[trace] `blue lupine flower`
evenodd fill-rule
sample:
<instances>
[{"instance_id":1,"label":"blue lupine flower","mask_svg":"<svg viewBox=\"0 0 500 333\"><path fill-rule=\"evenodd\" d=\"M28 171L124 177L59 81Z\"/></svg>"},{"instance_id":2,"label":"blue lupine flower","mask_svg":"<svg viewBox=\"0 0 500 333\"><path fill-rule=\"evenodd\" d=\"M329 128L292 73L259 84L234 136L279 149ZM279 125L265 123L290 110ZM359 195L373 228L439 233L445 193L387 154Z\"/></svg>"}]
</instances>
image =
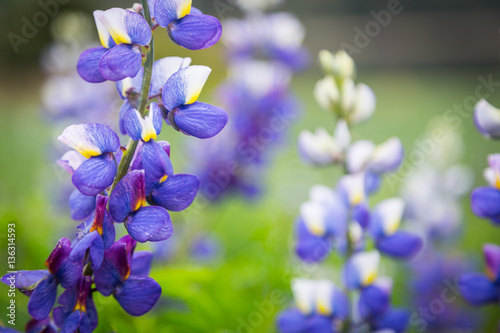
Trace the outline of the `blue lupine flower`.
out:
<instances>
[{"instance_id":1,"label":"blue lupine flower","mask_svg":"<svg viewBox=\"0 0 500 333\"><path fill-rule=\"evenodd\" d=\"M377 280L380 258L380 253L375 250L368 252L357 252L352 255L344 267L344 281L347 288L352 289L361 289L373 284Z\"/></svg>"},{"instance_id":2,"label":"blue lupine flower","mask_svg":"<svg viewBox=\"0 0 500 333\"><path fill-rule=\"evenodd\" d=\"M336 193L331 189L325 186L318 185L311 188L310 194L311 200L301 205L300 210L301 213L296 225L296 235L297 239L296 252L301 259L308 262L318 262L324 260L334 247L335 241L342 240L347 231L347 209Z\"/></svg>"},{"instance_id":3,"label":"blue lupine flower","mask_svg":"<svg viewBox=\"0 0 500 333\"><path fill-rule=\"evenodd\" d=\"M473 212L480 217L488 219L496 225L500 225L500 210L499 206L500 200L500 154L493 154L488 156L489 168L485 170L485 177L491 187L480 187L474 190L471 196L471 204Z\"/></svg>"},{"instance_id":4,"label":"blue lupine flower","mask_svg":"<svg viewBox=\"0 0 500 333\"><path fill-rule=\"evenodd\" d=\"M376 246L379 251L387 255L400 259L409 259L416 255L421 249L423 244L421 239L417 236L407 232L398 230L403 215L405 204L403 199L399 198L390 198L381 202L376 206L371 215L370 226L370 230Z\"/></svg>"},{"instance_id":5,"label":"blue lupine flower","mask_svg":"<svg viewBox=\"0 0 500 333\"><path fill-rule=\"evenodd\" d=\"M205 66L190 66L180 70L171 76L163 86L162 97L163 105L167 111L164 116L168 124L177 130L189 135L204 139L212 137L219 133L223 129L227 123L228 119L227 113L222 109L206 103L196 102L210 73L211 69Z\"/></svg>"},{"instance_id":6,"label":"blue lupine flower","mask_svg":"<svg viewBox=\"0 0 500 333\"><path fill-rule=\"evenodd\" d=\"M346 295L330 281L326 280L293 279L292 284L292 289L295 301L297 307L284 311L279 315L277 323L279 331L283 333L302 333L319 332L330 333L337 332L341 328L342 322L349 314L349 303Z\"/></svg>"},{"instance_id":7,"label":"blue lupine flower","mask_svg":"<svg viewBox=\"0 0 500 333\"><path fill-rule=\"evenodd\" d=\"M170 216L165 208L154 206L146 206L146 183L144 171L135 170L126 175L116 186L111 194L109 202L109 209L112 219L116 222L124 222L127 230L133 239L140 242L153 241L161 241L169 238L172 234L173 228Z\"/></svg>"},{"instance_id":8,"label":"blue lupine flower","mask_svg":"<svg viewBox=\"0 0 500 333\"><path fill-rule=\"evenodd\" d=\"M93 48L82 53L78 62L77 67L78 72L82 78L89 82L96 83L103 82L107 80L114 81L119 81L129 77L135 77L142 67L142 63L141 46L146 46L150 43L152 36L151 30L146 20L138 13L120 8L114 8L104 11L99 10L94 12L94 16L102 47Z\"/></svg>"},{"instance_id":9,"label":"blue lupine flower","mask_svg":"<svg viewBox=\"0 0 500 333\"><path fill-rule=\"evenodd\" d=\"M103 260L104 250L109 249L112 245L115 239L115 231L112 219L106 207L109 198L98 194L97 199L96 208L80 227L81 231L78 236L78 242L74 246L70 256L71 261L81 262L84 258L87 250L89 250L92 266L94 270L98 270Z\"/></svg>"},{"instance_id":10,"label":"blue lupine flower","mask_svg":"<svg viewBox=\"0 0 500 333\"><path fill-rule=\"evenodd\" d=\"M55 303L57 294L57 287L59 284L66 289L72 288L78 283L82 270L82 263L78 263L72 262L69 258L71 251L71 242L66 238L62 238L58 243L48 258L45 264L48 269L47 271L19 271L14 274L8 274L2 277L2 281L6 284L11 284L13 278L16 287L30 296L28 304L28 313L35 319L40 321L46 319L50 313Z\"/></svg>"},{"instance_id":11,"label":"blue lupine flower","mask_svg":"<svg viewBox=\"0 0 500 333\"><path fill-rule=\"evenodd\" d=\"M95 305L93 301L91 289L92 281L90 276L82 276L78 284L73 288L65 290L58 299L59 306L54 309L53 315L56 325L60 328L62 333L81 332L92 332L97 326L98 320Z\"/></svg>"},{"instance_id":12,"label":"blue lupine flower","mask_svg":"<svg viewBox=\"0 0 500 333\"><path fill-rule=\"evenodd\" d=\"M222 27L219 21L214 17L202 14L199 10L191 7L192 0L156 0L154 7L154 17L158 25L167 29L170 39L175 43L185 48L192 50L198 50L208 48L216 44L220 39L222 32Z\"/></svg>"},{"instance_id":13,"label":"blue lupine flower","mask_svg":"<svg viewBox=\"0 0 500 333\"><path fill-rule=\"evenodd\" d=\"M94 210L96 206L96 196L87 196L82 194L76 189L70 194L69 201L69 206L70 210L71 218L75 220L85 220Z\"/></svg>"},{"instance_id":14,"label":"blue lupine flower","mask_svg":"<svg viewBox=\"0 0 500 333\"><path fill-rule=\"evenodd\" d=\"M161 132L163 122L160 107L154 102L150 104L150 110L148 115L144 119L138 110L131 108L126 111L124 115L123 122L124 129L131 139L136 141L141 139L145 142L149 142L152 138L154 140Z\"/></svg>"},{"instance_id":15,"label":"blue lupine flower","mask_svg":"<svg viewBox=\"0 0 500 333\"><path fill-rule=\"evenodd\" d=\"M120 147L120 142L118 136L107 125L97 124L87 124L73 125L66 128L58 139L88 159L80 165L74 172L72 176L72 181L76 188L83 194L89 196L95 196L104 190L113 183L117 170L117 164L113 153L117 151Z\"/></svg>"},{"instance_id":16,"label":"blue lupine flower","mask_svg":"<svg viewBox=\"0 0 500 333\"><path fill-rule=\"evenodd\" d=\"M481 99L476 105L474 111L474 118L475 124L478 130L486 137L494 139L500 139L500 110L496 108L485 100Z\"/></svg>"},{"instance_id":17,"label":"blue lupine flower","mask_svg":"<svg viewBox=\"0 0 500 333\"><path fill-rule=\"evenodd\" d=\"M102 295L107 296L113 295L123 309L128 313L134 316L140 316L150 311L158 300L161 294L161 288L156 281L146 276L149 271L150 257L144 262L140 257L144 258L142 254L135 260L134 250L137 243L127 235L113 244L111 248L105 252L104 260L101 268L94 273L94 281L97 289Z\"/></svg>"},{"instance_id":18,"label":"blue lupine flower","mask_svg":"<svg viewBox=\"0 0 500 333\"><path fill-rule=\"evenodd\" d=\"M486 266L486 274L478 273L467 273L462 275L459 279L459 285L462 296L471 304L475 306L480 306L492 303L498 304L500 300L500 247L493 244L486 244L483 248Z\"/></svg>"}]
</instances>

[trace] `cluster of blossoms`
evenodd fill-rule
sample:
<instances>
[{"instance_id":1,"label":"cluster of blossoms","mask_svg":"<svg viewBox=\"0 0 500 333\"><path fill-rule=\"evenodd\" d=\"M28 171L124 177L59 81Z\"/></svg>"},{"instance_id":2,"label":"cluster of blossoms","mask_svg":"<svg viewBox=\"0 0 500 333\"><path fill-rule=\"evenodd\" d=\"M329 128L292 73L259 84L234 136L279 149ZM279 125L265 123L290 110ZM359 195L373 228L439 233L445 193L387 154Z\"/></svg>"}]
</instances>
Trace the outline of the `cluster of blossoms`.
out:
<instances>
[{"instance_id":1,"label":"cluster of blossoms","mask_svg":"<svg viewBox=\"0 0 500 333\"><path fill-rule=\"evenodd\" d=\"M495 244L485 244L483 247L484 258L486 266L486 274L478 273L466 273L461 276L459 280L460 290L464 299L474 306L481 306L489 304L498 304L500 300L500 246ZM498 226L500 222L500 154L493 154L488 157L489 168L484 171L484 176L489 186L476 188L471 195L471 204L473 212L479 217L490 220L493 225ZM500 109L496 108L484 100L480 100L477 104L474 111L474 117L477 129L487 138L496 139L500 139Z\"/></svg>"},{"instance_id":2,"label":"cluster of blossoms","mask_svg":"<svg viewBox=\"0 0 500 333\"><path fill-rule=\"evenodd\" d=\"M140 316L151 310L161 295L161 286L148 276L153 254L146 252L135 252L137 243L165 241L173 234L173 227L169 212L184 210L193 202L201 181L194 175L175 173L170 159L170 143L156 140L162 129L163 120L177 131L199 138L209 138L220 132L227 123L227 113L218 107L197 101L211 70L204 66L190 66L190 59L171 57L154 61L152 31L159 26L166 28L172 41L191 50L206 48L215 44L221 35L221 26L217 19L203 14L191 6L191 0L156 0L134 5L131 9L114 8L104 11L95 11L94 15L102 47L89 49L81 54L77 67L80 77L91 83L114 81L124 102L120 114L119 126L121 133L129 138L126 146L122 146L119 136L108 126L100 123L87 123L68 126L58 139L72 149L65 154L59 162L71 175L72 183L76 188L69 198L72 219L81 220L75 239L61 238L45 263L48 270L22 271L4 276L2 282L13 285L30 297L27 310L33 319L27 326L28 331L61 332L92 332L97 326L97 312L92 296L95 291L105 296L113 296L124 310L131 315ZM123 223L128 234L116 241L115 225ZM57 299L58 285L65 289Z\"/></svg>"},{"instance_id":3,"label":"cluster of blossoms","mask_svg":"<svg viewBox=\"0 0 500 333\"><path fill-rule=\"evenodd\" d=\"M436 333L449 330L474 331L477 327L477 320L473 313L459 301L459 292L455 284L456 278L469 269L470 263L454 248L463 228L463 218L462 202L472 187L474 178L472 169L458 162L463 155L463 143L461 135L444 122L436 119L432 121L425 135L419 138L417 146L426 145L428 154L422 163L412 171L403 185L402 194L406 203L405 218L408 224L423 237L425 244L418 256L409 263L410 274L409 278L412 294L411 300L416 310L410 319L417 330ZM441 133L440 140L435 140L436 133Z\"/></svg>"},{"instance_id":4,"label":"cluster of blossoms","mask_svg":"<svg viewBox=\"0 0 500 333\"><path fill-rule=\"evenodd\" d=\"M202 184L202 192L208 200L215 200L232 191L251 197L259 194L262 183L262 166L269 156L269 148L283 137L297 112L297 101L290 91L290 82L294 71L304 69L308 62L308 53L302 45L305 34L303 26L295 17L287 13L266 14L262 11L277 1L241 1L242 8L247 13L243 19L229 19L224 22L225 32L222 40L227 49L228 67L228 79L219 87L217 95L221 103L231 116L231 124L217 137L193 148L195 157L196 173L200 176Z\"/></svg>"},{"instance_id":5,"label":"cluster of blossoms","mask_svg":"<svg viewBox=\"0 0 500 333\"><path fill-rule=\"evenodd\" d=\"M338 119L334 136L321 128L314 133L303 131L299 138L299 151L306 163L316 166L341 165L346 173L339 179L336 190L324 185L313 186L310 191L310 200L300 205L300 214L296 221L296 254L303 261L309 263L323 262L334 250L346 259L343 269L343 288L333 286L333 282L315 281L293 283L293 289L298 308L285 311L278 317L278 326L281 332L359 332L383 330L389 332L404 332L408 323L409 313L405 310L393 307L391 303L392 280L387 277L378 277L381 254L397 259L409 259L414 257L422 247L422 239L412 233L399 229L406 203L400 198L385 199L370 209L369 197L379 189L383 175L397 170L403 160L404 151L400 139L393 137L378 145L366 140L351 142L350 126L366 120L373 114L375 107L375 96L367 85L354 83L355 65L351 57L342 50L334 54L324 50L320 54L320 61L327 75L316 85L315 94L319 104L336 115Z\"/></svg>"}]
</instances>

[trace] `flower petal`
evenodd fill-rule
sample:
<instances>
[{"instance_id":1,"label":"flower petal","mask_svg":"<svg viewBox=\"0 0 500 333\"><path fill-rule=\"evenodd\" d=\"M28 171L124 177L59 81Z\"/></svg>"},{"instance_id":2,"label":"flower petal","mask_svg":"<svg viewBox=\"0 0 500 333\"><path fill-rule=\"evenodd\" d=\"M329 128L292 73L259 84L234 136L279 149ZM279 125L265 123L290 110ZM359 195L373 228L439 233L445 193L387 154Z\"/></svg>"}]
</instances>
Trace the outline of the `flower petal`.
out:
<instances>
[{"instance_id":1,"label":"flower petal","mask_svg":"<svg viewBox=\"0 0 500 333\"><path fill-rule=\"evenodd\" d=\"M151 82L150 95L156 95L160 93L164 85L170 77L181 69L189 66L191 62L191 58L171 57L167 57L158 60L154 62L153 67L153 72Z\"/></svg>"},{"instance_id":2,"label":"flower petal","mask_svg":"<svg viewBox=\"0 0 500 333\"><path fill-rule=\"evenodd\" d=\"M81 194L76 188L71 194L69 198L69 206L72 219L77 220L83 220L87 218L94 210L96 205L96 196L88 196Z\"/></svg>"},{"instance_id":3,"label":"flower petal","mask_svg":"<svg viewBox=\"0 0 500 333\"><path fill-rule=\"evenodd\" d=\"M419 237L410 233L403 231L398 231L390 236L381 238L377 241L376 245L379 250L383 253L392 257L399 259L410 259L416 255L421 249L423 245L422 239Z\"/></svg>"},{"instance_id":4,"label":"flower petal","mask_svg":"<svg viewBox=\"0 0 500 333\"><path fill-rule=\"evenodd\" d=\"M492 281L498 282L500 279L500 247L496 245L492 244L485 244L483 248L488 276L492 279Z\"/></svg>"},{"instance_id":5,"label":"flower petal","mask_svg":"<svg viewBox=\"0 0 500 333\"><path fill-rule=\"evenodd\" d=\"M59 141L74 149L86 158L116 151L120 148L120 142L118 137L114 131L109 127L105 125L96 123L73 125L66 128L58 138Z\"/></svg>"},{"instance_id":6,"label":"flower petal","mask_svg":"<svg viewBox=\"0 0 500 333\"><path fill-rule=\"evenodd\" d=\"M49 275L48 277L40 282L34 290L28 302L28 311L30 315L34 318L38 320L42 320L48 317L55 303L57 294L57 283L56 279L54 275Z\"/></svg>"},{"instance_id":7,"label":"flower petal","mask_svg":"<svg viewBox=\"0 0 500 333\"><path fill-rule=\"evenodd\" d=\"M477 129L486 137L490 137L494 139L500 138L500 110L496 108L485 100L481 99L476 105L474 111L474 118Z\"/></svg>"},{"instance_id":8,"label":"flower petal","mask_svg":"<svg viewBox=\"0 0 500 333\"><path fill-rule=\"evenodd\" d=\"M136 77L142 67L142 59L140 49L134 45L126 44L120 44L104 54L99 62L99 70L104 78L111 81L119 81L129 77L131 78Z\"/></svg>"},{"instance_id":9,"label":"flower petal","mask_svg":"<svg viewBox=\"0 0 500 333\"><path fill-rule=\"evenodd\" d=\"M156 20L159 25L163 27L167 27L171 22L178 19L190 14L191 8L192 0L157 0L154 7L154 15Z\"/></svg>"},{"instance_id":10,"label":"flower petal","mask_svg":"<svg viewBox=\"0 0 500 333\"><path fill-rule=\"evenodd\" d=\"M351 257L344 268L344 278L346 286L351 289L357 289L371 285L377 277L378 273L378 268L380 260L380 255L378 251L374 250L369 252L357 252Z\"/></svg>"},{"instance_id":11,"label":"flower petal","mask_svg":"<svg viewBox=\"0 0 500 333\"><path fill-rule=\"evenodd\" d=\"M92 157L81 165L72 176L72 181L76 188L83 194L89 196L94 196L105 190L109 186L113 183L117 170L116 162L112 153L108 153L96 157Z\"/></svg>"},{"instance_id":12,"label":"flower petal","mask_svg":"<svg viewBox=\"0 0 500 333\"><path fill-rule=\"evenodd\" d=\"M382 315L375 319L373 324L375 329L378 330L387 329L391 330L395 333L401 333L406 332L410 318L410 314L406 311L402 309L390 309Z\"/></svg>"},{"instance_id":13,"label":"flower petal","mask_svg":"<svg viewBox=\"0 0 500 333\"><path fill-rule=\"evenodd\" d=\"M118 286L114 294L114 296L123 309L132 316L140 316L150 311L154 306L160 297L161 293L161 288L159 284L149 277L131 276L122 285Z\"/></svg>"},{"instance_id":14,"label":"flower petal","mask_svg":"<svg viewBox=\"0 0 500 333\"><path fill-rule=\"evenodd\" d=\"M118 241L108 250L104 254L104 259L99 269L94 272L94 280L96 287L101 294L105 296L110 296L118 285L122 282L127 279L130 274L130 266L127 255L127 245Z\"/></svg>"},{"instance_id":15,"label":"flower petal","mask_svg":"<svg viewBox=\"0 0 500 333\"><path fill-rule=\"evenodd\" d=\"M16 288L25 294L31 294L31 292L38 284L42 280L48 277L49 273L50 274L48 270L35 270L33 271L18 271L15 273L10 273L5 275L1 278L1 282L7 285L14 284Z\"/></svg>"},{"instance_id":16,"label":"flower petal","mask_svg":"<svg viewBox=\"0 0 500 333\"><path fill-rule=\"evenodd\" d=\"M126 14L124 18L125 24L126 30L127 28L127 33L130 38L130 43L144 46L148 45L151 41L152 36L152 32L150 26L141 14L131 11L126 11Z\"/></svg>"},{"instance_id":17,"label":"flower petal","mask_svg":"<svg viewBox=\"0 0 500 333\"><path fill-rule=\"evenodd\" d=\"M180 70L172 75L166 82L163 87L162 98L165 108L170 111L181 105L190 104L196 102L210 74L211 70L208 66L190 66Z\"/></svg>"},{"instance_id":18,"label":"flower petal","mask_svg":"<svg viewBox=\"0 0 500 333\"><path fill-rule=\"evenodd\" d=\"M160 206L170 211L182 211L191 205L197 193L200 186L200 181L195 175L179 174L167 178L167 180L155 187L151 193L152 204Z\"/></svg>"},{"instance_id":19,"label":"flower petal","mask_svg":"<svg viewBox=\"0 0 500 333\"><path fill-rule=\"evenodd\" d=\"M460 291L463 297L471 304L475 306L480 306L491 303L497 303L499 298L499 290L497 286L486 276L482 274L478 273L466 273L460 277L458 282Z\"/></svg>"},{"instance_id":20,"label":"flower petal","mask_svg":"<svg viewBox=\"0 0 500 333\"><path fill-rule=\"evenodd\" d=\"M175 125L181 132L201 139L205 139L213 137L219 133L226 125L228 121L228 116L225 110L209 104L198 102L188 105L183 105L178 107L172 111Z\"/></svg>"},{"instance_id":21,"label":"flower petal","mask_svg":"<svg viewBox=\"0 0 500 333\"><path fill-rule=\"evenodd\" d=\"M480 217L487 218L497 221L500 216L500 190L490 187L481 187L474 190L471 196L471 203L472 209L475 214Z\"/></svg>"},{"instance_id":22,"label":"flower petal","mask_svg":"<svg viewBox=\"0 0 500 333\"><path fill-rule=\"evenodd\" d=\"M297 243L295 249L297 256L302 260L306 262L312 262L310 263L319 262L325 260L332 250L333 246L332 242L329 238L325 237L319 237L315 236L309 232L302 219L299 219L296 226L296 233Z\"/></svg>"},{"instance_id":23,"label":"flower petal","mask_svg":"<svg viewBox=\"0 0 500 333\"><path fill-rule=\"evenodd\" d=\"M143 167L145 171L145 175L150 182L155 182L164 181L169 177L173 176L174 173L172 164L168 155L159 144L151 140L151 141L145 143L142 150L141 155L141 159Z\"/></svg>"},{"instance_id":24,"label":"flower petal","mask_svg":"<svg viewBox=\"0 0 500 333\"><path fill-rule=\"evenodd\" d=\"M391 198L381 201L375 208L372 214L370 226L371 231L372 235L375 239L386 236L390 236L394 234L399 228L405 207L405 203L403 199L399 198Z\"/></svg>"},{"instance_id":25,"label":"flower petal","mask_svg":"<svg viewBox=\"0 0 500 333\"><path fill-rule=\"evenodd\" d=\"M306 332L308 323L307 317L303 314L297 309L292 309L281 312L278 316L277 325L280 333L295 333Z\"/></svg>"},{"instance_id":26,"label":"flower petal","mask_svg":"<svg viewBox=\"0 0 500 333\"><path fill-rule=\"evenodd\" d=\"M393 137L384 142L376 147L371 158L370 170L377 174L381 174L397 170L403 161L404 157L404 149L402 144L399 138Z\"/></svg>"},{"instance_id":27,"label":"flower petal","mask_svg":"<svg viewBox=\"0 0 500 333\"><path fill-rule=\"evenodd\" d=\"M169 24L167 29L171 40L178 45L191 50L197 50L209 48L218 42L222 33L222 28L221 24L217 18L207 15L188 15L180 19L174 21Z\"/></svg>"},{"instance_id":28,"label":"flower petal","mask_svg":"<svg viewBox=\"0 0 500 333\"><path fill-rule=\"evenodd\" d=\"M130 106L128 103L127 98L127 93L131 91L131 90L135 90L138 92L140 92L142 84L144 72L144 68L142 66L141 68L135 77L131 78L129 77L122 80L116 82L116 87L119 93L121 98ZM125 108L128 109L128 107Z\"/></svg>"},{"instance_id":29,"label":"flower petal","mask_svg":"<svg viewBox=\"0 0 500 333\"><path fill-rule=\"evenodd\" d=\"M358 309L360 314L362 318L367 319L378 317L387 311L390 305L390 294L385 290L374 285L365 288L361 291L359 300L358 301Z\"/></svg>"},{"instance_id":30,"label":"flower petal","mask_svg":"<svg viewBox=\"0 0 500 333\"><path fill-rule=\"evenodd\" d=\"M144 171L140 170L136 170L129 173L117 184L110 197L109 204L109 211L114 221L119 222L124 222L127 216L136 211L145 204L145 178Z\"/></svg>"},{"instance_id":31,"label":"flower petal","mask_svg":"<svg viewBox=\"0 0 500 333\"><path fill-rule=\"evenodd\" d=\"M151 239L157 233L167 224L171 224L171 220L167 211L163 207L150 206L140 208L137 212L130 215L125 222L125 226L130 236L137 241L143 243Z\"/></svg>"},{"instance_id":32,"label":"flower petal","mask_svg":"<svg viewBox=\"0 0 500 333\"><path fill-rule=\"evenodd\" d=\"M141 251L143 252L135 252L132 258L131 267L131 275L138 276L148 276L151 268L151 266L153 259L153 253L145 251Z\"/></svg>"},{"instance_id":33,"label":"flower petal","mask_svg":"<svg viewBox=\"0 0 500 333\"><path fill-rule=\"evenodd\" d=\"M92 83L99 83L107 81L102 75L99 69L99 63L101 59L108 50L107 48L103 47L95 47L97 48L92 48L85 51L80 55L77 65L77 71L82 78L86 81Z\"/></svg>"}]
</instances>

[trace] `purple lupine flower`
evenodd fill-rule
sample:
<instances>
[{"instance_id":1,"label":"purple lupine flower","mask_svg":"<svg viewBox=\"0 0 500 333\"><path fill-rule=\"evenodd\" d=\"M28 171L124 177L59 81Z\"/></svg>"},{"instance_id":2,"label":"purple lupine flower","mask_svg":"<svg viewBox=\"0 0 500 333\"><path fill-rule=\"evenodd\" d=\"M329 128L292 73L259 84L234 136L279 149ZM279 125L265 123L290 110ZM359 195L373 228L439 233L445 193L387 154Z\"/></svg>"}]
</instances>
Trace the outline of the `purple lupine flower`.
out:
<instances>
[{"instance_id":1,"label":"purple lupine flower","mask_svg":"<svg viewBox=\"0 0 500 333\"><path fill-rule=\"evenodd\" d=\"M81 77L87 81L93 83L103 82L107 80L114 81L119 81L129 77L135 77L142 67L141 46L146 46L150 43L152 36L151 30L146 20L138 13L120 8L113 8L105 11L98 10L94 12L94 16L102 47L92 48L82 53L77 64L77 70Z\"/></svg>"},{"instance_id":2,"label":"purple lupine flower","mask_svg":"<svg viewBox=\"0 0 500 333\"><path fill-rule=\"evenodd\" d=\"M474 118L475 124L477 128L485 137L495 139L500 139L500 110L496 108L485 100L481 99L476 105L474 111Z\"/></svg>"},{"instance_id":3,"label":"purple lupine flower","mask_svg":"<svg viewBox=\"0 0 500 333\"><path fill-rule=\"evenodd\" d=\"M486 266L486 274L478 273L467 273L462 275L459 279L459 285L462 296L471 304L475 306L480 306L492 303L498 304L500 300L500 247L493 244L486 244L483 248Z\"/></svg>"},{"instance_id":4,"label":"purple lupine flower","mask_svg":"<svg viewBox=\"0 0 500 333\"><path fill-rule=\"evenodd\" d=\"M208 48L216 44L220 39L222 32L222 27L218 19L209 15L205 15L195 8L191 7L192 0L156 0L154 7L154 17L159 26L167 29L170 39L178 45L191 50L198 50Z\"/></svg>"},{"instance_id":5,"label":"purple lupine flower","mask_svg":"<svg viewBox=\"0 0 500 333\"><path fill-rule=\"evenodd\" d=\"M131 237L125 236L113 244L111 248L105 252L104 260L101 268L94 273L94 281L97 289L102 295L107 296L113 295L123 309L132 316L140 316L150 311L158 300L161 294L161 288L156 281L146 276L149 272L149 266L151 262L150 256L144 261L144 254L139 254L139 258L134 255L136 243Z\"/></svg>"},{"instance_id":6,"label":"purple lupine flower","mask_svg":"<svg viewBox=\"0 0 500 333\"><path fill-rule=\"evenodd\" d=\"M500 225L500 210L499 206L500 200L500 154L493 154L488 157L489 167L485 172L485 177L491 187L480 187L474 190L471 196L471 204L473 212L480 217L488 219L496 225Z\"/></svg>"},{"instance_id":7,"label":"purple lupine flower","mask_svg":"<svg viewBox=\"0 0 500 333\"><path fill-rule=\"evenodd\" d=\"M83 194L89 196L94 196L100 193L113 183L117 170L117 165L114 154L120 147L120 142L118 137L111 128L105 125L94 123L96 124L87 124L73 125L66 128L58 138L62 142L75 150L88 160L77 167L72 176L72 181L76 188Z\"/></svg>"},{"instance_id":8,"label":"purple lupine flower","mask_svg":"<svg viewBox=\"0 0 500 333\"><path fill-rule=\"evenodd\" d=\"M180 70L171 76L166 82L163 87L162 96L162 101L166 111L165 118L168 124L175 129L188 135L203 139L210 138L219 133L227 124L228 118L226 111L215 106L197 101L203 87L209 76L211 69L205 66L190 66Z\"/></svg>"},{"instance_id":9,"label":"purple lupine flower","mask_svg":"<svg viewBox=\"0 0 500 333\"><path fill-rule=\"evenodd\" d=\"M89 250L92 266L94 270L98 270L102 262L105 250L111 247L115 239L115 234L114 223L106 207L109 198L101 195L98 195L96 199L96 208L80 227L81 230L78 236L78 242L74 246L70 256L71 261L80 262L84 259L87 250Z\"/></svg>"},{"instance_id":10,"label":"purple lupine flower","mask_svg":"<svg viewBox=\"0 0 500 333\"><path fill-rule=\"evenodd\" d=\"M142 170L135 170L126 175L116 186L111 194L109 202L109 209L112 219L116 222L125 223L125 227L133 239L140 242L153 241L161 241L169 238L172 234L173 228L170 216L165 208L156 206L146 206L146 187L145 172Z\"/></svg>"},{"instance_id":11,"label":"purple lupine flower","mask_svg":"<svg viewBox=\"0 0 500 333\"><path fill-rule=\"evenodd\" d=\"M323 280L294 279L292 282L292 289L294 296L296 307L283 311L279 316L277 320L277 325L280 332L285 333L290 333L329 332L334 333L342 325L342 321L349 315L349 302L346 295L330 281Z\"/></svg>"},{"instance_id":12,"label":"purple lupine flower","mask_svg":"<svg viewBox=\"0 0 500 333\"><path fill-rule=\"evenodd\" d=\"M345 265L343 274L346 287L350 289L361 289L373 284L377 280L380 258L380 253L375 250L368 252L357 252L352 255Z\"/></svg>"},{"instance_id":13,"label":"purple lupine flower","mask_svg":"<svg viewBox=\"0 0 500 333\"><path fill-rule=\"evenodd\" d=\"M422 247L423 243L419 237L405 231L398 230L403 215L405 204L403 199L399 198L391 198L383 201L377 205L371 215L370 226L370 230L378 250L384 254L399 259L410 259L418 253Z\"/></svg>"},{"instance_id":14,"label":"purple lupine flower","mask_svg":"<svg viewBox=\"0 0 500 333\"><path fill-rule=\"evenodd\" d=\"M61 328L61 332L92 332L97 326L98 321L97 314L91 291L92 280L90 276L82 276L78 284L73 288L65 290L60 296L58 300L59 306L54 309L53 315L56 325Z\"/></svg>"},{"instance_id":15,"label":"purple lupine flower","mask_svg":"<svg viewBox=\"0 0 500 333\"><path fill-rule=\"evenodd\" d=\"M82 263L78 263L72 262L69 258L72 249L70 240L66 238L62 238L58 243L48 258L45 264L48 270L44 271L19 271L14 274L8 274L2 277L2 282L9 285L14 283L15 287L19 289L24 293L30 296L28 304L28 313L35 319L40 321L46 319L54 306L57 294L57 287L59 284L66 289L72 288L78 283L82 270Z\"/></svg>"}]
</instances>

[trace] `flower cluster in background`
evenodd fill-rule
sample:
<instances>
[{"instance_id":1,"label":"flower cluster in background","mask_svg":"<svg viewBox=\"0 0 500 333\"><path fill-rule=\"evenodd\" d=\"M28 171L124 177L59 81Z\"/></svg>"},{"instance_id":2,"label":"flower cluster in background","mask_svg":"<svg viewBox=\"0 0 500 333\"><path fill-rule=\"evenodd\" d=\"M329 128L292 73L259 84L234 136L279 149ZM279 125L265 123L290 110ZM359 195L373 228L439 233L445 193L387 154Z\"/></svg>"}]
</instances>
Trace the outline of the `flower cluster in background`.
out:
<instances>
[{"instance_id":1,"label":"flower cluster in background","mask_svg":"<svg viewBox=\"0 0 500 333\"><path fill-rule=\"evenodd\" d=\"M492 304L498 307L500 299L500 246L497 244L484 244L483 251L486 273L465 273L460 277L459 282L460 290L464 299L474 306L481 306ZM488 162L489 166L484 172L484 177L489 186L476 188L472 193L471 198L471 204L473 212L479 217L490 221L493 225L498 226L500 222L499 218L500 214L500 154L493 154L488 156ZM476 126L480 133L487 138L494 139L500 138L500 110L496 108L484 100L480 100L477 104L474 111L474 117Z\"/></svg>"},{"instance_id":2,"label":"flower cluster in background","mask_svg":"<svg viewBox=\"0 0 500 333\"><path fill-rule=\"evenodd\" d=\"M197 142L192 148L196 173L200 176L202 192L207 200L216 200L229 193L236 192L251 198L260 194L264 175L263 167L270 157L270 148L277 142L284 137L298 110L298 102L290 90L290 82L294 72L304 69L308 63L308 53L302 45L305 34L302 24L290 13L264 13L265 10L279 3L279 1L238 1L245 13L244 19L227 19L224 23L224 34L221 41L226 45L228 65L228 78L219 88L217 94L218 100L230 114L231 122L220 135L199 145Z\"/></svg>"},{"instance_id":3,"label":"flower cluster in background","mask_svg":"<svg viewBox=\"0 0 500 333\"><path fill-rule=\"evenodd\" d=\"M353 59L342 50L334 54L321 50L319 60L327 76L316 84L314 93L318 103L336 117L337 123L333 136L324 127L312 132L305 130L299 135L299 152L305 163L315 166L340 165L344 171L335 188L324 185L314 185L310 191L310 200L300 205L300 214L295 223L296 254L305 263L322 263L332 256L340 256L344 263L341 276L329 276L328 280L293 280L292 287L297 307L283 312L277 319L280 332L358 332L384 330L395 332L405 331L409 321L409 312L391 304L392 278L379 275L379 266L382 255L395 259L404 260L413 258L422 248L422 239L415 234L400 228L406 204L402 198L388 198L371 207L368 198L379 189L384 175L396 171L403 161L404 151L400 140L394 137L378 144L368 140L353 141L351 135L352 126L369 119L375 110L376 103L374 93L367 85L354 83L356 69Z\"/></svg>"},{"instance_id":4,"label":"flower cluster in background","mask_svg":"<svg viewBox=\"0 0 500 333\"><path fill-rule=\"evenodd\" d=\"M227 113L219 107L197 101L211 70L205 66L190 66L190 58L169 57L155 61L152 31L159 27L165 28L172 41L190 50L202 49L214 45L221 37L221 25L217 19L202 13L191 5L191 1L157 0L133 5L131 9L115 8L104 11L94 11L94 17L102 46L86 50L79 57L77 67L79 75L89 83L114 81L124 102L119 115L119 129L128 139L128 143L123 146L119 137L110 126L96 122L67 126L58 139L71 149L58 162L70 175L75 189L69 199L72 219L81 221L75 237L61 239L45 262L46 270L22 271L4 276L2 282L12 284L29 297L28 310L33 319L25 329L31 331L92 332L98 325L98 311L93 300L93 294L97 292L106 297L113 296L123 309L132 316L140 316L150 311L160 298L161 286L154 280L148 277L152 261L152 253L135 251L137 243L160 242L169 239L173 232L173 224L169 212L182 211L191 205L201 185L197 176L175 172L170 159L170 143L157 140L164 121L179 132L202 139L213 137L223 129L227 122ZM194 252L203 255L212 251L208 243L202 243ZM65 290L58 296L59 285ZM115 241L122 232L126 235ZM117 226L123 223L124 228L120 230ZM64 108L56 108L65 114Z\"/></svg>"}]
</instances>

